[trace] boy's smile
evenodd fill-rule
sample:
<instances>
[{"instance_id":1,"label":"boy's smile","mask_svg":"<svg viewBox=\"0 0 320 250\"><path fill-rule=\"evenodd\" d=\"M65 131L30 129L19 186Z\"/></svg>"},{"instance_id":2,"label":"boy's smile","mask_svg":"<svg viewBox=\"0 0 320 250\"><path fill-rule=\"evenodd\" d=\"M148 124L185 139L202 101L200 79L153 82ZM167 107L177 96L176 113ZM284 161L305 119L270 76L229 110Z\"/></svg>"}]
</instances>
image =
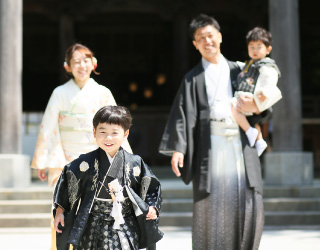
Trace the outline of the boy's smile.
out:
<instances>
[{"instance_id":1,"label":"boy's smile","mask_svg":"<svg viewBox=\"0 0 320 250\"><path fill-rule=\"evenodd\" d=\"M114 157L114 156L122 144L124 140L128 137L129 133L129 130L125 131L124 130L120 125L115 124L103 123L99 123L95 130L94 128L93 130L94 136L99 147L107 153L112 157Z\"/></svg>"}]
</instances>

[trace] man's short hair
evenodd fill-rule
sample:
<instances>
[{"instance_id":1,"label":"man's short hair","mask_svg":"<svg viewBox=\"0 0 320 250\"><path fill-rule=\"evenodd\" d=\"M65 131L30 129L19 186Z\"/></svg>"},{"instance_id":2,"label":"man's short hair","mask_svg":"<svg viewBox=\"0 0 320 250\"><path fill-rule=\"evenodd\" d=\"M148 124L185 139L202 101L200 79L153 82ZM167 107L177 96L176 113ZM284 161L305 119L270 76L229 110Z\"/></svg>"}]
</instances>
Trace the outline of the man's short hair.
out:
<instances>
[{"instance_id":1,"label":"man's short hair","mask_svg":"<svg viewBox=\"0 0 320 250\"><path fill-rule=\"evenodd\" d=\"M203 27L210 25L212 25L219 33L220 31L220 26L218 22L212 17L205 14L200 14L200 15L193 19L192 20L189 26L189 34L192 40L195 40L194 37L196 30Z\"/></svg>"},{"instance_id":2,"label":"man's short hair","mask_svg":"<svg viewBox=\"0 0 320 250\"><path fill-rule=\"evenodd\" d=\"M105 106L100 109L95 115L93 119L93 125L95 129L96 129L99 123L104 123L115 124L120 126L126 131L130 128L132 120L132 117L129 111L126 107L120 106Z\"/></svg>"},{"instance_id":3,"label":"man's short hair","mask_svg":"<svg viewBox=\"0 0 320 250\"><path fill-rule=\"evenodd\" d=\"M246 37L247 46L251 41L260 41L267 47L271 46L272 42L272 36L270 32L263 28L259 27L255 27L255 28L249 31Z\"/></svg>"}]
</instances>

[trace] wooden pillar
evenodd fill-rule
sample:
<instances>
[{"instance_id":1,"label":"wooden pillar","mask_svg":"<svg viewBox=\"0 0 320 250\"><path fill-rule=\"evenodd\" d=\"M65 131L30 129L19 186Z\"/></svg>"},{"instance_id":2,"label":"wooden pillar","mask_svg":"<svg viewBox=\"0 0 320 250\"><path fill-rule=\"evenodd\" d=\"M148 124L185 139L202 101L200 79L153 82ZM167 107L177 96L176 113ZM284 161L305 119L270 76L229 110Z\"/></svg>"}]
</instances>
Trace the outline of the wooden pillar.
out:
<instances>
[{"instance_id":1,"label":"wooden pillar","mask_svg":"<svg viewBox=\"0 0 320 250\"><path fill-rule=\"evenodd\" d=\"M21 91L22 59L22 0L1 0L0 3L0 169L1 173L0 178L0 187L25 187L29 186L31 181L30 172L29 157L22 154L22 95Z\"/></svg>"},{"instance_id":2,"label":"wooden pillar","mask_svg":"<svg viewBox=\"0 0 320 250\"><path fill-rule=\"evenodd\" d=\"M66 81L65 72L63 68L63 63L65 59L65 52L68 47L74 43L74 33L73 20L71 16L67 14L63 14L60 16L59 31L59 54L61 65L61 69L59 79L60 77L60 82L61 84L65 82Z\"/></svg>"},{"instance_id":3,"label":"wooden pillar","mask_svg":"<svg viewBox=\"0 0 320 250\"><path fill-rule=\"evenodd\" d=\"M269 0L269 20L270 30L273 36L273 43L272 58L276 60L281 72L281 77L279 80L278 85L282 92L283 98L274 108L273 117L274 124L273 129L273 147L274 151L302 151L302 124L300 74L300 48L299 25L298 0Z\"/></svg>"},{"instance_id":4,"label":"wooden pillar","mask_svg":"<svg viewBox=\"0 0 320 250\"><path fill-rule=\"evenodd\" d=\"M302 152L303 147L302 142L302 118L301 103L300 70L300 46L298 0L269 0L269 18L270 30L273 36L273 45L272 58L276 60L281 72L281 76L278 85L282 92L283 99L274 106L273 117L273 133L272 135L274 152L265 155L265 184L293 186L300 185L308 185L312 184L313 178L313 160L312 153Z\"/></svg>"},{"instance_id":5,"label":"wooden pillar","mask_svg":"<svg viewBox=\"0 0 320 250\"><path fill-rule=\"evenodd\" d=\"M22 100L21 85L22 63L22 0L1 0L0 3L0 154L20 154L22 151L22 133L21 129L22 117Z\"/></svg>"}]
</instances>

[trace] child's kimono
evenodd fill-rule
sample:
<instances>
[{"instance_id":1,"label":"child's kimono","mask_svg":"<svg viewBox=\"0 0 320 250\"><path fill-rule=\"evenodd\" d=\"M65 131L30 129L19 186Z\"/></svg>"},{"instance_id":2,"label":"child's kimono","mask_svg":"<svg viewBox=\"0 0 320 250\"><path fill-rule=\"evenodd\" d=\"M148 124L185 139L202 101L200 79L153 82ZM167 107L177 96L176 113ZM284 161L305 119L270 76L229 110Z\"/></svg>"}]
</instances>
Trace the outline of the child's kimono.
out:
<instances>
[{"instance_id":1,"label":"child's kimono","mask_svg":"<svg viewBox=\"0 0 320 250\"><path fill-rule=\"evenodd\" d=\"M232 103L235 106L239 97L242 95L252 94L259 111L262 112L270 107L282 98L281 92L276 85L280 76L280 72L274 60L267 57L262 59L254 61L247 62L244 67L244 68L237 78L237 82L233 82L233 87L234 85L236 91ZM263 94L266 98L262 103L258 97L259 94ZM246 112L245 115L253 115L249 112Z\"/></svg>"},{"instance_id":2,"label":"child's kimono","mask_svg":"<svg viewBox=\"0 0 320 250\"><path fill-rule=\"evenodd\" d=\"M158 220L146 220L146 216L149 206L154 206L159 214L162 202L160 182L139 156L131 154L121 148L117 152L111 165L104 151L100 148L87 154L82 155L77 159L65 166L56 186L53 199L55 210L59 205L65 212L65 226L62 230L62 234L57 233L57 250L69 249L69 244L73 245L75 250L112 249L127 249L134 250L148 247L159 241L162 237L163 233L158 230ZM124 187L123 192L125 199L122 203L122 214L124 222L119 229L114 229L114 218L110 215L113 205L108 189L108 183L117 178L120 185Z\"/></svg>"}]
</instances>

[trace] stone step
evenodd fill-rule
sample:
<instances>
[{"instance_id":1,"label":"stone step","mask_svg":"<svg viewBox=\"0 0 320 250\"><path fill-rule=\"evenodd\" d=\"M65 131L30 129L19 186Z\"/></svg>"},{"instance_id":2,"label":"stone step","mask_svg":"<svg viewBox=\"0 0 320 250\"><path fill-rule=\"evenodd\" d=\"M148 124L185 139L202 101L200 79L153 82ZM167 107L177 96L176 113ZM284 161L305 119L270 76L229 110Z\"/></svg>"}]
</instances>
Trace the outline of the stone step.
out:
<instances>
[{"instance_id":1,"label":"stone step","mask_svg":"<svg viewBox=\"0 0 320 250\"><path fill-rule=\"evenodd\" d=\"M268 186L264 187L264 201L266 224L268 226L297 226L320 225L320 194L320 185L316 185L311 187L278 187ZM0 228L9 227L48 227L50 223L53 188L45 185L41 183L25 189L0 189ZM191 226L192 220L193 199L192 198L192 185L185 186L181 180L176 179L174 180L161 180L163 193L164 203L160 221L160 226L178 226L187 227Z\"/></svg>"},{"instance_id":2,"label":"stone step","mask_svg":"<svg viewBox=\"0 0 320 250\"><path fill-rule=\"evenodd\" d=\"M320 199L316 198L268 198L264 200L264 207L265 211L320 211ZM164 199L163 204L162 211L167 212L192 212L193 208L193 199Z\"/></svg>"},{"instance_id":3,"label":"stone step","mask_svg":"<svg viewBox=\"0 0 320 250\"><path fill-rule=\"evenodd\" d=\"M320 211L310 211L308 212L265 212L265 226L305 226L320 225ZM182 226L186 227L192 225L192 212L170 213L165 212L161 214L159 226Z\"/></svg>"},{"instance_id":4,"label":"stone step","mask_svg":"<svg viewBox=\"0 0 320 250\"><path fill-rule=\"evenodd\" d=\"M175 189L171 188L173 189L162 189L162 195L164 199L173 199L177 198L182 199L186 199L191 198L192 200L193 194L191 189Z\"/></svg>"},{"instance_id":5,"label":"stone step","mask_svg":"<svg viewBox=\"0 0 320 250\"><path fill-rule=\"evenodd\" d=\"M263 189L263 194L264 198L274 198L278 197L297 198L301 197L305 198L309 197L310 198L320 198L320 184L319 186L317 182L316 185L312 186L288 187L268 186L264 186Z\"/></svg>"},{"instance_id":6,"label":"stone step","mask_svg":"<svg viewBox=\"0 0 320 250\"><path fill-rule=\"evenodd\" d=\"M300 198L274 198L270 199L264 199L264 207L265 211L306 211L320 211L320 199ZM46 213L51 210L52 204L52 200L0 200L0 213ZM193 208L193 199L164 199L163 202L162 212L192 212Z\"/></svg>"},{"instance_id":7,"label":"stone step","mask_svg":"<svg viewBox=\"0 0 320 250\"><path fill-rule=\"evenodd\" d=\"M283 212L265 212L265 225L270 226L296 226L300 225L304 226L311 225L320 225L320 211L296 212L289 212L285 211ZM7 213L5 214L0 214L0 228L7 227L48 227L50 224L51 213ZM192 225L192 212L162 212L160 219L160 226L172 226L187 227Z\"/></svg>"},{"instance_id":8,"label":"stone step","mask_svg":"<svg viewBox=\"0 0 320 250\"><path fill-rule=\"evenodd\" d=\"M53 192L53 188L48 188L44 189L40 188L28 188L24 190L4 189L0 189L0 200L23 200L23 199L27 200L36 199L34 200L41 199L52 199ZM296 190L291 188L264 188L264 198L278 198L282 197L285 198L297 198L301 197L306 198L320 198L320 188L312 187L314 188L300 188L300 190ZM163 188L163 199L176 198L193 198L192 189L173 189L175 188L165 189Z\"/></svg>"},{"instance_id":9,"label":"stone step","mask_svg":"<svg viewBox=\"0 0 320 250\"><path fill-rule=\"evenodd\" d=\"M4 214L23 213L47 213L51 211L52 205L52 200L0 200L0 214Z\"/></svg>"},{"instance_id":10,"label":"stone step","mask_svg":"<svg viewBox=\"0 0 320 250\"><path fill-rule=\"evenodd\" d=\"M50 227L51 215L51 213L17 213L13 214L0 214L0 227L2 228L9 227L7 228L16 227Z\"/></svg>"},{"instance_id":11,"label":"stone step","mask_svg":"<svg viewBox=\"0 0 320 250\"><path fill-rule=\"evenodd\" d=\"M320 198L266 198L262 201L264 201L264 207L265 211L285 211L289 212L300 211L320 211Z\"/></svg>"},{"instance_id":12,"label":"stone step","mask_svg":"<svg viewBox=\"0 0 320 250\"><path fill-rule=\"evenodd\" d=\"M35 182L32 187L22 189L4 188L0 188L0 200L16 200L25 199L29 200L34 199L52 199L53 188L45 185L45 183L41 183ZM264 198L277 198L281 197L292 198L320 198L320 183L317 179L314 186L296 187L264 186ZM192 185L185 185L181 180L177 179L168 179L160 180L162 184L163 197L166 199L173 198L192 198Z\"/></svg>"},{"instance_id":13,"label":"stone step","mask_svg":"<svg viewBox=\"0 0 320 250\"><path fill-rule=\"evenodd\" d=\"M0 189L0 200L47 200L52 199L53 193L53 188L47 187L29 187L31 188L19 189Z\"/></svg>"},{"instance_id":14,"label":"stone step","mask_svg":"<svg viewBox=\"0 0 320 250\"><path fill-rule=\"evenodd\" d=\"M192 212L162 212L160 216L159 226L172 226L177 227L175 226L184 227L188 227L192 226Z\"/></svg>"},{"instance_id":15,"label":"stone step","mask_svg":"<svg viewBox=\"0 0 320 250\"><path fill-rule=\"evenodd\" d=\"M286 211L282 211L280 212L265 212L265 224L267 225L280 226L285 225L289 226L300 225L320 225L320 211L306 211L298 212L292 211L290 212Z\"/></svg>"},{"instance_id":16,"label":"stone step","mask_svg":"<svg viewBox=\"0 0 320 250\"><path fill-rule=\"evenodd\" d=\"M263 197L266 198L320 198L320 186L312 186L310 187L264 187L263 193ZM163 197L166 198L191 198L193 197L193 193L191 188L183 188L179 186L178 188L170 187L166 189L165 190L163 186Z\"/></svg>"},{"instance_id":17,"label":"stone step","mask_svg":"<svg viewBox=\"0 0 320 250\"><path fill-rule=\"evenodd\" d=\"M193 210L193 199L164 199L163 201L162 212L177 212L175 213L182 212L192 212Z\"/></svg>"}]
</instances>

